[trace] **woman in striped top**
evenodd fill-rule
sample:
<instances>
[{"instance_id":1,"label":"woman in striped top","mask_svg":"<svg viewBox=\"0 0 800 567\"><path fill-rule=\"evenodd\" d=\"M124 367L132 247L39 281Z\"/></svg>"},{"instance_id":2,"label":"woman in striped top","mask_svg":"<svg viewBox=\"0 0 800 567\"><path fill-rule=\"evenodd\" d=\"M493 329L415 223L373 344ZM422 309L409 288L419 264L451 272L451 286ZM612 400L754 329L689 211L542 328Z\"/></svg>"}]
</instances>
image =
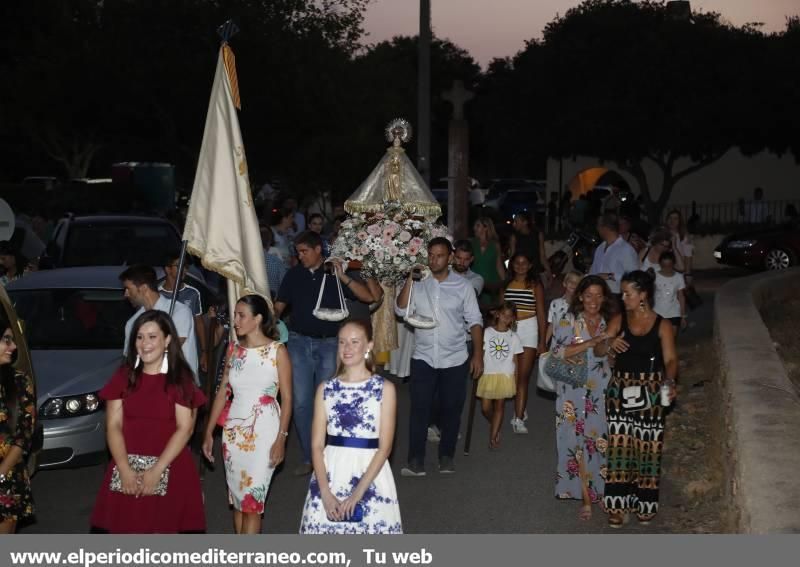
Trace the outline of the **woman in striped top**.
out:
<instances>
[{"instance_id":1,"label":"woman in striped top","mask_svg":"<svg viewBox=\"0 0 800 567\"><path fill-rule=\"evenodd\" d=\"M527 418L528 391L530 375L539 352L544 352L545 329L546 319L544 311L545 307L544 290L537 267L527 255L517 251L511 258L505 287L501 295L500 301L510 301L516 305L517 313L517 333L522 343L524 350L517 368L517 381L515 405L515 415L511 422L514 433L524 434L528 432L524 422ZM542 317L537 316L539 310L542 310Z\"/></svg>"}]
</instances>

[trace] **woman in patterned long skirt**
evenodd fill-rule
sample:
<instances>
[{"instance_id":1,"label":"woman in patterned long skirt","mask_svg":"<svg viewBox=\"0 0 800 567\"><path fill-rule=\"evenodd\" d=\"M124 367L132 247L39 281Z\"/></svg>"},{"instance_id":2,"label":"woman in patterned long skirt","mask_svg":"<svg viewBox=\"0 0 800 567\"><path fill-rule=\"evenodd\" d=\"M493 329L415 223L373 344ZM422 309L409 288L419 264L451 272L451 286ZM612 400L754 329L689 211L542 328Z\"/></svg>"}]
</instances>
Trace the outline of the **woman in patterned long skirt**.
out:
<instances>
[{"instance_id":1,"label":"woman in patterned long skirt","mask_svg":"<svg viewBox=\"0 0 800 567\"><path fill-rule=\"evenodd\" d=\"M675 398L675 383L678 367L672 324L653 312L654 294L654 276L639 270L624 275L621 284L625 312L613 319L608 330L609 336L616 336L610 347L616 355L613 374L606 395L606 409L609 436L608 467L604 500L610 528L619 528L626 522L630 513L636 513L640 524L650 524L658 511L660 468L664 436L665 408L660 405L660 387L666 383L670 388L670 401Z\"/></svg>"},{"instance_id":2,"label":"woman in patterned long skirt","mask_svg":"<svg viewBox=\"0 0 800 567\"><path fill-rule=\"evenodd\" d=\"M392 448L396 416L396 396L394 384L374 373L371 352L373 345L371 328L368 321L357 320L346 323L340 329L338 339L338 367L335 376L320 385L316 394L312 433L312 459L314 468L301 520L300 533L323 534L368 534L403 533L395 483L387 460Z\"/></svg>"},{"instance_id":3,"label":"woman in patterned long skirt","mask_svg":"<svg viewBox=\"0 0 800 567\"><path fill-rule=\"evenodd\" d=\"M605 392L610 376L610 372L606 355L608 348L606 328L614 301L604 280L596 276L587 276L578 283L567 314L554 323L554 338L551 356L562 355L568 358L586 353L588 365L588 379L585 387L573 387L562 382L556 382L556 431L558 460L555 493L558 499L577 499L583 501L577 518L584 521L591 520L592 504L600 502L604 493L606 466L607 429L605 415Z\"/></svg>"},{"instance_id":4,"label":"woman in patterned long skirt","mask_svg":"<svg viewBox=\"0 0 800 567\"><path fill-rule=\"evenodd\" d=\"M217 421L225 406L227 385L230 384L234 396L223 429L222 453L227 480L229 500L234 509L234 528L237 534L252 534L260 532L264 505L274 470L284 459L286 439L291 416L291 363L285 347L279 342L274 317L265 300L256 294L241 297L235 306L234 327L240 342L231 344L226 362L226 368L209 416L203 447L206 458L213 462L213 432ZM280 406L277 400L280 393Z\"/></svg>"}]
</instances>

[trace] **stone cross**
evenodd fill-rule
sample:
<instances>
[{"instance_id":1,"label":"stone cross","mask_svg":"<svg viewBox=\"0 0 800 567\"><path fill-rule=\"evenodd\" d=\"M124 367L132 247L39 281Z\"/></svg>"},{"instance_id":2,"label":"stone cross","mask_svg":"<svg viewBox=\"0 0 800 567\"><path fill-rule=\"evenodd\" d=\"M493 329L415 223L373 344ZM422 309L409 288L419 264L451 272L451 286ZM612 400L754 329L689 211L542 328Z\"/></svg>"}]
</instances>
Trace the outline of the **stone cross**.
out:
<instances>
[{"instance_id":1,"label":"stone cross","mask_svg":"<svg viewBox=\"0 0 800 567\"><path fill-rule=\"evenodd\" d=\"M455 120L464 120L464 104L474 98L474 93L464 88L463 80L455 80L451 89L442 93L442 98L450 102L453 106L453 114L452 118Z\"/></svg>"}]
</instances>

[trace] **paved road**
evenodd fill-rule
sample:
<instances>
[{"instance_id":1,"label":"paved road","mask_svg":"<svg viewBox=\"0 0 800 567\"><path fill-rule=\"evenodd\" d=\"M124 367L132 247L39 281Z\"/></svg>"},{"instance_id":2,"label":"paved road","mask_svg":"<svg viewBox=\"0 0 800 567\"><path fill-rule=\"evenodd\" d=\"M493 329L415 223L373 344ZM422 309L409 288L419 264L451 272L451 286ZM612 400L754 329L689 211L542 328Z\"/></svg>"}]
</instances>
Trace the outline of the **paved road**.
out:
<instances>
[{"instance_id":1,"label":"paved road","mask_svg":"<svg viewBox=\"0 0 800 567\"><path fill-rule=\"evenodd\" d=\"M555 463L554 400L533 390L528 404L530 435L514 435L506 417L501 450L493 452L488 451L488 426L477 410L470 456L463 456L463 438L458 444L455 475L443 476L436 472L436 444L428 443L428 476L424 478L406 478L398 475L407 451L408 412L408 387L398 383L398 428L391 462L397 485L404 527L406 533L594 533L617 532L606 527L605 515L596 507L592 521L577 521L579 501L557 501L553 489ZM94 466L80 469L38 472L33 482L39 522L25 528L22 533L85 533L97 489L103 477L103 466ZM264 523L264 533L297 533L309 477L296 478L290 472L299 461L299 449L295 435L288 442L287 465L275 475L268 500ZM226 502L224 472L221 465L205 475L204 487L209 533L232 533L231 516ZM705 305L691 316L695 324L681 339L681 343L691 345L695 339L711 334L711 312L713 291L738 271L721 274L709 274L698 281L698 288L706 299ZM670 480L665 477L662 495L662 516L679 512L670 509ZM665 530L661 522L657 521L646 530L651 533ZM633 522L625 532L646 533Z\"/></svg>"}]
</instances>

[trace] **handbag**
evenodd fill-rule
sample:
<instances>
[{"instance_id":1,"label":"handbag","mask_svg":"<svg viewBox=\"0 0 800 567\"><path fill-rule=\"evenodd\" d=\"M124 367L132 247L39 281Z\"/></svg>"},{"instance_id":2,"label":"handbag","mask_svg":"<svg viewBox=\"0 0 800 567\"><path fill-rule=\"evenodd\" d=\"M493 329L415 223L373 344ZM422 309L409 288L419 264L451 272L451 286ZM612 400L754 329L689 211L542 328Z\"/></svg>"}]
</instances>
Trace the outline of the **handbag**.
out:
<instances>
[{"instance_id":1,"label":"handbag","mask_svg":"<svg viewBox=\"0 0 800 567\"><path fill-rule=\"evenodd\" d=\"M627 386L622 389L621 407L623 411L630 412L646 410L651 408L651 401L646 388L642 385L637 385L635 386Z\"/></svg>"},{"instance_id":2,"label":"handbag","mask_svg":"<svg viewBox=\"0 0 800 567\"><path fill-rule=\"evenodd\" d=\"M349 315L339 277L333 276L336 282L339 300L339 308L324 308L320 307L324 293L326 280L328 274L324 272L315 309L312 312L315 317L321 320L336 322L346 319Z\"/></svg>"},{"instance_id":3,"label":"handbag","mask_svg":"<svg viewBox=\"0 0 800 567\"><path fill-rule=\"evenodd\" d=\"M555 382L551 376L547 373L546 368L547 360L552 356L550 352L546 352L539 356L538 364L537 385L539 389L550 392L556 392L556 387Z\"/></svg>"},{"instance_id":4,"label":"handbag","mask_svg":"<svg viewBox=\"0 0 800 567\"><path fill-rule=\"evenodd\" d=\"M352 514L349 518L345 518L336 521L343 522L361 522L363 519L363 508L361 504L357 503L354 507Z\"/></svg>"},{"instance_id":5,"label":"handbag","mask_svg":"<svg viewBox=\"0 0 800 567\"><path fill-rule=\"evenodd\" d=\"M414 305L413 300L413 292L416 282L412 279L410 286L408 299L406 321L413 327L421 329L432 329L438 325L435 312L434 304L431 299L427 288L424 288L428 299L429 304L434 310L433 317L430 317L416 313L416 310L412 311Z\"/></svg>"},{"instance_id":6,"label":"handbag","mask_svg":"<svg viewBox=\"0 0 800 567\"><path fill-rule=\"evenodd\" d=\"M158 456L148 456L144 455L128 454L128 462L134 472L139 473L144 472L153 467L158 460ZM167 493L170 466L167 466L161 476L153 494L159 496L165 496ZM118 468L115 463L113 469L109 487L112 492L122 492L122 485L121 476Z\"/></svg>"},{"instance_id":7,"label":"handbag","mask_svg":"<svg viewBox=\"0 0 800 567\"><path fill-rule=\"evenodd\" d=\"M575 388L584 388L588 380L588 358L585 352L578 355L568 358L551 355L547 357L545 364L545 373L556 381L565 383Z\"/></svg>"},{"instance_id":8,"label":"handbag","mask_svg":"<svg viewBox=\"0 0 800 567\"><path fill-rule=\"evenodd\" d=\"M687 285L684 290L684 296L686 303L690 310L695 310L703 305L703 300L699 293L698 293L693 285Z\"/></svg>"}]
</instances>

